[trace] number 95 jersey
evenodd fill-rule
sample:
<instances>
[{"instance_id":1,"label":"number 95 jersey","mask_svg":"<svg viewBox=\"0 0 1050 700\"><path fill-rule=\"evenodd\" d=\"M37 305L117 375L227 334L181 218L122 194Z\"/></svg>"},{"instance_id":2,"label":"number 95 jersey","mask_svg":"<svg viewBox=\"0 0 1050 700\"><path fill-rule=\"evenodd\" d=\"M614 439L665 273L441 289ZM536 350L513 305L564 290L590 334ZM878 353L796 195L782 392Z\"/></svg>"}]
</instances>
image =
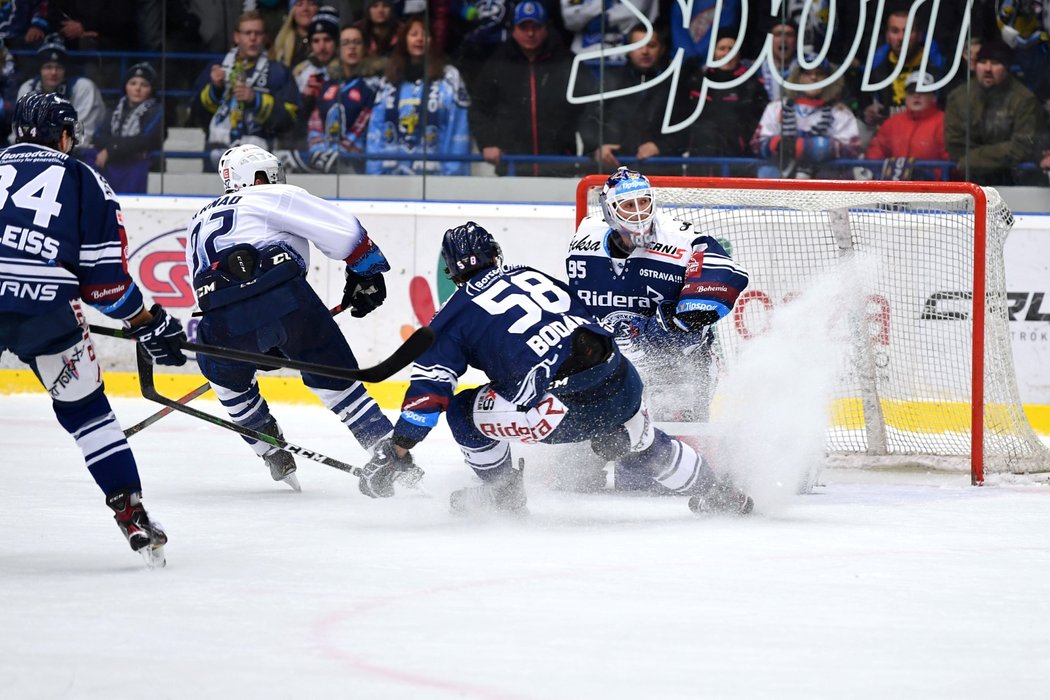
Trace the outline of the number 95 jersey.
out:
<instances>
[{"instance_id":1,"label":"number 95 jersey","mask_svg":"<svg viewBox=\"0 0 1050 700\"><path fill-rule=\"evenodd\" d=\"M637 247L625 257L615 257L611 252L609 237L616 235L599 215L590 215L583 220L569 245L566 266L570 289L592 314L615 333L618 341L625 342L634 330L660 335L653 318L660 306L666 302L679 307L678 312L690 306L713 310L721 317L732 309L737 297L748 285L748 274L739 264L733 261L719 242L711 236L695 231L690 223L677 220L665 213L657 213L653 221L653 239L646 247Z\"/></svg>"},{"instance_id":2,"label":"number 95 jersey","mask_svg":"<svg viewBox=\"0 0 1050 700\"><path fill-rule=\"evenodd\" d=\"M0 151L0 311L37 315L55 310L78 297L113 318L123 320L133 317L143 309L142 295L127 273L127 244L122 215L117 201L107 182L91 168L72 157L45 146L21 143Z\"/></svg>"}]
</instances>

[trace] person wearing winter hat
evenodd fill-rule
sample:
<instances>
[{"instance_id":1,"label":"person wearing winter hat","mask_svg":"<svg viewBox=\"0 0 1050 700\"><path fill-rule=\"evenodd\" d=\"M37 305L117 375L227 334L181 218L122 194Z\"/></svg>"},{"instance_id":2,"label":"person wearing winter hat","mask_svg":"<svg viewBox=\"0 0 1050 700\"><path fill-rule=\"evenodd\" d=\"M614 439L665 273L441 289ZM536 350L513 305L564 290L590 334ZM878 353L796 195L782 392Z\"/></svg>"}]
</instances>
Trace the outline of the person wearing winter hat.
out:
<instances>
[{"instance_id":1,"label":"person wearing winter hat","mask_svg":"<svg viewBox=\"0 0 1050 700\"><path fill-rule=\"evenodd\" d=\"M945 145L965 179L981 185L1019 185L1019 180L1012 171L1014 166L1030 157L1037 136L1046 129L1046 120L1038 98L1008 71L1012 60L1012 50L1000 40L983 45L978 55L975 73L976 86L960 86L950 93L945 111Z\"/></svg>"},{"instance_id":2,"label":"person wearing winter hat","mask_svg":"<svg viewBox=\"0 0 1050 700\"><path fill-rule=\"evenodd\" d=\"M95 143L99 150L95 157L95 166L107 179L115 192L142 193L147 192L148 178L152 152L161 149L164 140L163 107L153 95L157 76L155 69L147 61L130 66L125 77L124 94L110 115L102 124L96 136Z\"/></svg>"},{"instance_id":3,"label":"person wearing winter hat","mask_svg":"<svg viewBox=\"0 0 1050 700\"><path fill-rule=\"evenodd\" d=\"M71 102L79 115L85 136L85 143L78 144L81 148L90 146L93 135L105 115L105 106L100 90L94 82L88 78L81 76L70 77L67 73L68 56L65 44L60 35L52 34L47 36L36 52L39 68L38 75L22 83L17 93L19 98L30 92L55 93Z\"/></svg>"},{"instance_id":4,"label":"person wearing winter hat","mask_svg":"<svg viewBox=\"0 0 1050 700\"><path fill-rule=\"evenodd\" d=\"M339 79L339 64L337 49L339 39L340 19L334 7L326 5L321 6L310 22L309 29L310 53L308 58L294 66L293 73L298 88L303 98L304 112L308 114L312 110L322 83L329 79Z\"/></svg>"},{"instance_id":5,"label":"person wearing winter hat","mask_svg":"<svg viewBox=\"0 0 1050 700\"><path fill-rule=\"evenodd\" d=\"M921 71L913 71L905 81L905 110L894 114L879 126L866 151L865 159L883 161L881 180L939 180L942 176L941 169L916 169L913 162L917 160L949 160L950 156L944 146L944 114L937 102L937 91L921 90L925 86L932 86L935 80L931 74Z\"/></svg>"}]
</instances>

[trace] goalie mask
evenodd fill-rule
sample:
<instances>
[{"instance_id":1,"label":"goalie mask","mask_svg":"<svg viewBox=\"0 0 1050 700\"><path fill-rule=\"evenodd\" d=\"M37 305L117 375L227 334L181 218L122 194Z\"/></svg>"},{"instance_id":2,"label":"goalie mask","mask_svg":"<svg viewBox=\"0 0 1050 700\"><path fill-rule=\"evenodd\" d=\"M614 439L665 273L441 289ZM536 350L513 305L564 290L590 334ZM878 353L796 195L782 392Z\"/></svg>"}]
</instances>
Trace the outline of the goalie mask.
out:
<instances>
[{"instance_id":1,"label":"goalie mask","mask_svg":"<svg viewBox=\"0 0 1050 700\"><path fill-rule=\"evenodd\" d=\"M255 145L245 144L229 148L219 160L218 173L224 184L224 192L228 194L253 185L260 176L270 184L282 184L286 182L282 163L275 155Z\"/></svg>"},{"instance_id":2,"label":"goalie mask","mask_svg":"<svg viewBox=\"0 0 1050 700\"><path fill-rule=\"evenodd\" d=\"M445 273L456 286L462 286L479 271L502 265L502 252L499 245L487 230L474 222L470 221L461 226L449 229L445 232L441 247L441 254L446 266Z\"/></svg>"},{"instance_id":3,"label":"goalie mask","mask_svg":"<svg viewBox=\"0 0 1050 700\"><path fill-rule=\"evenodd\" d=\"M608 226L613 230L631 237L636 245L645 245L651 237L652 224L655 213L655 203L653 190L648 179L636 171L621 166L614 174L609 177L599 197L603 217Z\"/></svg>"}]
</instances>

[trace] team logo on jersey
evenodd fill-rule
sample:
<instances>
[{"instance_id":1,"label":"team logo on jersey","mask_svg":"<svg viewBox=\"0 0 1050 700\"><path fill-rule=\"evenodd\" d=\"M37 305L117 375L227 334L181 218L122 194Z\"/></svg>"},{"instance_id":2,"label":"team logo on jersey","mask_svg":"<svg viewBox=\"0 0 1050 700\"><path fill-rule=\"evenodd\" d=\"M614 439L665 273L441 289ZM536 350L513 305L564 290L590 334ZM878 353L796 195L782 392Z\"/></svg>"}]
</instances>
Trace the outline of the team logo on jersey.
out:
<instances>
[{"instance_id":1,"label":"team logo on jersey","mask_svg":"<svg viewBox=\"0 0 1050 700\"><path fill-rule=\"evenodd\" d=\"M668 257L677 260L681 258L685 251L677 246L672 244L653 242L646 248L652 254L663 257Z\"/></svg>"},{"instance_id":2,"label":"team logo on jersey","mask_svg":"<svg viewBox=\"0 0 1050 700\"><path fill-rule=\"evenodd\" d=\"M584 239L570 242L569 252L596 252L600 250L602 245L600 241Z\"/></svg>"},{"instance_id":3,"label":"team logo on jersey","mask_svg":"<svg viewBox=\"0 0 1050 700\"><path fill-rule=\"evenodd\" d=\"M77 366L84 353L84 347L77 346L75 351L70 358L63 354L62 357L62 369L48 390L50 396L58 396L62 388L74 381L78 379L80 375Z\"/></svg>"}]
</instances>

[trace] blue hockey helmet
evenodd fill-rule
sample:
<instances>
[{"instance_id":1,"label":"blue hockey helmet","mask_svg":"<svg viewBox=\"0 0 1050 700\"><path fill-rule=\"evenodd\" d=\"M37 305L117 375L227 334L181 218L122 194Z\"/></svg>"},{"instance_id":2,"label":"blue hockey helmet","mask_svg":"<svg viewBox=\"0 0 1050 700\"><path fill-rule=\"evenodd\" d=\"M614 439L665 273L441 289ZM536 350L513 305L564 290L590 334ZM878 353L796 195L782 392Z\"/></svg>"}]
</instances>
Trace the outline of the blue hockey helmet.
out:
<instances>
[{"instance_id":1,"label":"blue hockey helmet","mask_svg":"<svg viewBox=\"0 0 1050 700\"><path fill-rule=\"evenodd\" d=\"M489 232L477 223L469 221L465 224L447 230L444 235L441 247L441 254L446 266L445 273L457 286L462 286L478 271L502 265L502 251L499 245Z\"/></svg>"},{"instance_id":2,"label":"blue hockey helmet","mask_svg":"<svg viewBox=\"0 0 1050 700\"><path fill-rule=\"evenodd\" d=\"M33 93L24 94L18 101L15 107L12 123L17 143L29 142L56 148L63 132L68 132L72 138L74 146L83 139L83 129L76 110L70 102L54 93Z\"/></svg>"},{"instance_id":3,"label":"blue hockey helmet","mask_svg":"<svg viewBox=\"0 0 1050 700\"><path fill-rule=\"evenodd\" d=\"M637 244L644 244L649 237L655 212L655 200L652 188L648 179L636 171L621 166L607 180L599 197L603 218L609 227L634 239Z\"/></svg>"}]
</instances>

